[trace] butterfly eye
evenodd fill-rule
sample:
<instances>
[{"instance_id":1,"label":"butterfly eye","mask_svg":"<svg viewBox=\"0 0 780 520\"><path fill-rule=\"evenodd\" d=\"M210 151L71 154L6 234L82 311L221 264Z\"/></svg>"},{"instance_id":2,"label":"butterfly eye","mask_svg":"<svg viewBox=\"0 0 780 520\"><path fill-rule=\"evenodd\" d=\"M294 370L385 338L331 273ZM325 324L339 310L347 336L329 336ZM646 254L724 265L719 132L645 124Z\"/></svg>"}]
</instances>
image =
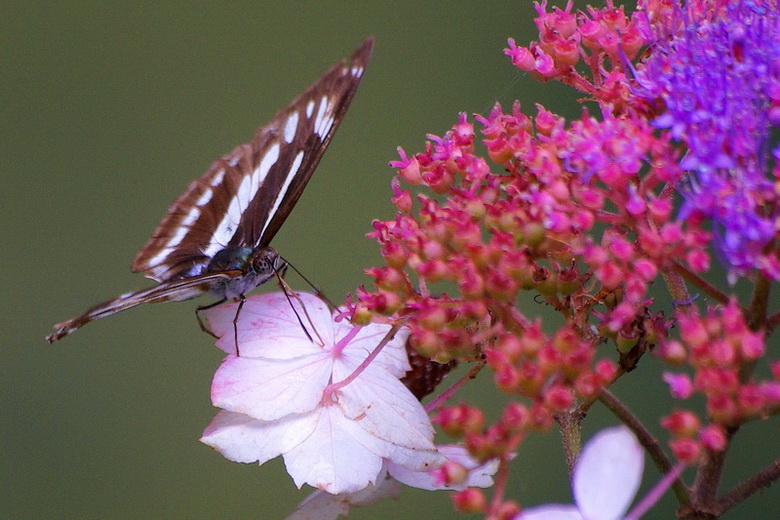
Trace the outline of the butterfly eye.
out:
<instances>
[{"instance_id":1,"label":"butterfly eye","mask_svg":"<svg viewBox=\"0 0 780 520\"><path fill-rule=\"evenodd\" d=\"M276 252L276 251L271 248L256 249L248 260L251 265L251 269L260 276L267 275L272 275L280 270L281 265L284 263Z\"/></svg>"}]
</instances>

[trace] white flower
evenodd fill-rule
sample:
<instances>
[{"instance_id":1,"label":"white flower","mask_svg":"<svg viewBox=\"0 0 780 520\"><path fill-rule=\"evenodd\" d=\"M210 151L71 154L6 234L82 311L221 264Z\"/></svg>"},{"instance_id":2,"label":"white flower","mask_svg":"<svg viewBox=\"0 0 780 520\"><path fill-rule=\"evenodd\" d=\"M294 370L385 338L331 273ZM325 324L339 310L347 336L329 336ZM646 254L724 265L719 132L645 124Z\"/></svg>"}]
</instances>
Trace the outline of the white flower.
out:
<instances>
[{"instance_id":1,"label":"white flower","mask_svg":"<svg viewBox=\"0 0 780 520\"><path fill-rule=\"evenodd\" d=\"M220 338L216 345L229 354L215 375L212 387L212 403L222 409L207 427L201 440L233 461L263 463L279 455L283 456L287 470L298 487L307 484L333 494L357 492L378 481L385 460L415 472L437 468L444 460L433 444L433 429L425 410L399 380L409 368L404 345L409 332L401 330L368 365L361 366L391 328L384 325L353 326L346 322L335 322L325 304L313 295L299 293L304 309L294 298L292 306L283 292L250 297L245 301L237 320L238 351L234 341L237 304L222 305L206 312L211 330ZM354 375L359 366L363 370L343 387L337 384ZM299 317L313 340L309 338L299 322Z\"/></svg>"},{"instance_id":2,"label":"white flower","mask_svg":"<svg viewBox=\"0 0 780 520\"><path fill-rule=\"evenodd\" d=\"M524 509L516 520L617 520L624 517L641 483L644 461L644 453L641 446L631 432L625 427L620 426L602 430L585 445L575 466L572 487L576 505L551 504Z\"/></svg>"},{"instance_id":3,"label":"white flower","mask_svg":"<svg viewBox=\"0 0 780 520\"><path fill-rule=\"evenodd\" d=\"M457 485L441 483L435 471L412 471L387 461L377 482L357 492L333 495L318 490L309 495L286 520L336 520L339 516L346 517L349 513L351 507L368 505L386 498L395 498L400 494L401 484L427 490L457 490L469 487L490 487L493 483L492 475L498 470L498 461L494 460L481 464L472 458L463 447L454 445L438 446L440 453L449 460L463 465L468 471L466 479Z\"/></svg>"}]
</instances>

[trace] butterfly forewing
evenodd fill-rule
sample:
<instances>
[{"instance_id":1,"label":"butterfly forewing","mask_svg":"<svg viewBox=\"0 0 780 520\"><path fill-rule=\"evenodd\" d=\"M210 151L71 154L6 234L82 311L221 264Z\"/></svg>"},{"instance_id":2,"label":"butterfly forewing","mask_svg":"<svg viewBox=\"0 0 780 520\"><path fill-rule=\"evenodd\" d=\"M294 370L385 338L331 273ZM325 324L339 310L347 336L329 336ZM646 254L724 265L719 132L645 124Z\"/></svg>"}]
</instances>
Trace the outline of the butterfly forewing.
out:
<instances>
[{"instance_id":1,"label":"butterfly forewing","mask_svg":"<svg viewBox=\"0 0 780 520\"><path fill-rule=\"evenodd\" d=\"M145 246L141 249L132 265L133 272L143 271L148 277L161 281L200 274L216 252L228 246L253 248L267 246L291 211L320 160L355 93L372 50L374 40L368 39L353 55L349 63L342 62L331 68L313 85L277 114L269 124L259 129L253 140L237 147L230 153L214 162L209 170L200 178L194 181L174 203Z\"/></svg>"},{"instance_id":2,"label":"butterfly forewing","mask_svg":"<svg viewBox=\"0 0 780 520\"><path fill-rule=\"evenodd\" d=\"M268 279L276 268L276 253L267 247L294 206L320 160L354 95L371 54L374 39L368 39L355 51L349 63L343 61L330 69L313 85L275 116L269 124L259 129L253 139L214 162L205 174L191 183L173 203L153 234L132 263L132 271L143 273L161 284L155 287L125 294L91 308L80 316L56 325L54 333L46 338L52 343L87 323L143 303L187 299L210 290L224 298L240 296ZM254 259L267 258L270 264L259 269L242 254L250 249ZM222 267L224 258L246 259L244 265Z\"/></svg>"},{"instance_id":3,"label":"butterfly forewing","mask_svg":"<svg viewBox=\"0 0 780 520\"><path fill-rule=\"evenodd\" d=\"M295 100L280 120L283 129L282 142L289 145L288 149L294 152L289 166L280 162L274 165L268 179L276 189L264 190L253 202L249 210L244 216L244 220L252 220L254 224L239 228L240 243L257 247L267 246L278 231L299 198L305 186L316 168L353 98L371 53L374 40L368 40L352 57L350 64L341 63L330 70L313 86ZM268 205L272 193L276 194L272 204Z\"/></svg>"}]
</instances>

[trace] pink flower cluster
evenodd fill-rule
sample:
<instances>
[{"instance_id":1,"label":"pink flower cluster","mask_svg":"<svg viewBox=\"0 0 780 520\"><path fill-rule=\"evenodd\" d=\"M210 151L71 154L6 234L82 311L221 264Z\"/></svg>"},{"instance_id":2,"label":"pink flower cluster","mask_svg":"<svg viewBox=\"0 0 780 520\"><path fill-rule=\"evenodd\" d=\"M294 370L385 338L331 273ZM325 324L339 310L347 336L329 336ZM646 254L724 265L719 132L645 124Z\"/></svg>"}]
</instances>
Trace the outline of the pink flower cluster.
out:
<instances>
[{"instance_id":1,"label":"pink flower cluster","mask_svg":"<svg viewBox=\"0 0 780 520\"><path fill-rule=\"evenodd\" d=\"M632 96L625 75L624 62L635 58L639 52L648 42L649 37L643 18L636 12L628 18L622 6L616 7L607 2L607 7L600 9L589 7L586 13L572 13L572 0L563 10L556 8L547 13L547 0L535 5L539 15L535 20L539 34L539 41L531 43L528 47L517 46L514 39L509 39L509 48L504 51L511 58L514 65L543 81L555 79L596 97L618 109ZM592 73L593 77L589 79L579 73L575 67L583 61Z\"/></svg>"},{"instance_id":2,"label":"pink flower cluster","mask_svg":"<svg viewBox=\"0 0 780 520\"><path fill-rule=\"evenodd\" d=\"M419 356L444 363L456 360L490 368L497 390L511 397L499 419L489 426L479 409L465 404L439 408L435 422L449 435L462 438L476 460L498 458L497 491L489 504L481 490L464 490L456 496L456 506L463 511L484 511L496 518L511 518L519 506L502 498L508 462L527 434L580 418L597 399L611 401L610 409L633 429L648 450L654 450L650 432L606 390L619 378L635 370L644 354L657 347L661 359L673 366L688 365L695 374L664 373L675 398L686 399L695 393L706 396L706 427L697 412L679 409L661 421L672 436L671 451L681 462L706 466L710 475L722 470L722 462L703 455L724 451L740 423L779 413L780 363L772 365L774 380L758 381L751 371L765 357L765 332L780 324L780 315L768 316L769 280L759 271L750 308L742 307L722 286L726 280L711 268L711 255L723 252L716 226L704 211L678 213L680 195L692 180L685 163L689 152L677 131L657 124L665 109L664 101L641 94L636 79L652 56L653 43L668 38L699 17L710 23L728 13L721 3L702 0L681 5L671 0L646 0L630 16L608 1L605 8L572 13L572 4L547 11L547 2L537 4L539 41L522 48L511 39L505 52L516 66L542 80L556 80L569 84L598 104L597 110L583 109L580 119L569 121L537 105L534 116L523 113L518 102L507 111L497 104L487 116L461 116L444 136L429 135L422 152L411 154L400 148L392 187L396 218L374 222L370 237L378 241L385 264L367 270L375 287L358 289L354 317L357 322L401 323L410 330L410 344ZM680 312L659 308L649 288L664 284ZM561 316L554 328L536 315L534 303L547 305ZM696 299L689 286L711 299L704 318L690 308ZM667 473L673 464L656 450L660 469ZM678 340L668 337L674 325L681 331ZM774 198L751 201L756 209Z\"/></svg>"},{"instance_id":3,"label":"pink flower cluster","mask_svg":"<svg viewBox=\"0 0 780 520\"><path fill-rule=\"evenodd\" d=\"M681 312L677 321L680 331L680 339L665 341L657 352L671 366L689 366L693 371L693 376L679 372L667 372L663 376L675 398L685 400L699 393L706 398L705 412L709 424L703 427L701 417L689 410L678 410L663 419L662 424L673 435L672 450L679 459L694 463L701 455L703 449L715 452L723 451L736 427L748 421L767 418L780 412L780 361L772 364L772 379L764 380L753 374L753 366L766 355L764 332L750 330L738 305L733 301L723 308L712 308L703 316L694 311Z\"/></svg>"}]
</instances>

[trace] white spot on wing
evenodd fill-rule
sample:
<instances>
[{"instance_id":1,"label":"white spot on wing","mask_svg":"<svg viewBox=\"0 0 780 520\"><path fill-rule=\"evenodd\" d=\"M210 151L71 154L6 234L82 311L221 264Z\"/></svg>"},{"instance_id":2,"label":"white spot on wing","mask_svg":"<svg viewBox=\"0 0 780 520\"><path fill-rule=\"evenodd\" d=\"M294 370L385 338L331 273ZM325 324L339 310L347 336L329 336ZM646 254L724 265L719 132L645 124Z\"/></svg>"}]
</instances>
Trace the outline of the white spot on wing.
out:
<instances>
[{"instance_id":1,"label":"white spot on wing","mask_svg":"<svg viewBox=\"0 0 780 520\"><path fill-rule=\"evenodd\" d=\"M319 135L323 138L325 137L330 130L334 122L334 119L332 115L328 116L323 122L322 127L319 132Z\"/></svg>"},{"instance_id":2,"label":"white spot on wing","mask_svg":"<svg viewBox=\"0 0 780 520\"><path fill-rule=\"evenodd\" d=\"M307 118L311 118L314 109L315 103L312 99L307 103L306 110L306 114Z\"/></svg>"},{"instance_id":3,"label":"white spot on wing","mask_svg":"<svg viewBox=\"0 0 780 520\"><path fill-rule=\"evenodd\" d=\"M155 267L162 263L173 250L173 248L169 247L163 247L154 257L150 258L147 264L151 267ZM161 268L151 270L156 276L160 276L166 271L168 267L164 266Z\"/></svg>"},{"instance_id":4,"label":"white spot on wing","mask_svg":"<svg viewBox=\"0 0 780 520\"><path fill-rule=\"evenodd\" d=\"M215 177L211 180L210 185L213 187L220 185L223 179L225 174L225 170L223 169L218 171L215 175Z\"/></svg>"},{"instance_id":5,"label":"white spot on wing","mask_svg":"<svg viewBox=\"0 0 780 520\"><path fill-rule=\"evenodd\" d=\"M157 266L165 261L170 253L174 251L180 244L191 228L192 224L194 224L201 215L201 208L211 197L213 191L209 188L203 193L194 206L192 206L185 217L180 223L173 234L158 253L147 261L147 265L151 267Z\"/></svg>"},{"instance_id":6,"label":"white spot on wing","mask_svg":"<svg viewBox=\"0 0 780 520\"><path fill-rule=\"evenodd\" d=\"M193 206L190 210L185 218L180 224L180 228L190 228L195 221L199 218L201 212L199 206Z\"/></svg>"},{"instance_id":7,"label":"white spot on wing","mask_svg":"<svg viewBox=\"0 0 780 520\"><path fill-rule=\"evenodd\" d=\"M289 115L285 125L284 132L284 140L288 143L292 143L296 133L297 125L298 127L299 115L297 111Z\"/></svg>"},{"instance_id":8,"label":"white spot on wing","mask_svg":"<svg viewBox=\"0 0 780 520\"><path fill-rule=\"evenodd\" d=\"M261 160L259 165L253 173L253 177L257 177L252 198L256 192L259 184L263 182L271 167L275 164L279 157L280 153L280 144L277 142L271 146Z\"/></svg>"},{"instance_id":9,"label":"white spot on wing","mask_svg":"<svg viewBox=\"0 0 780 520\"><path fill-rule=\"evenodd\" d=\"M276 199L260 234L261 238L273 217L276 213L281 203L285 196L290 184L297 174L302 162L304 155L304 151L299 151L294 160Z\"/></svg>"},{"instance_id":10,"label":"white spot on wing","mask_svg":"<svg viewBox=\"0 0 780 520\"><path fill-rule=\"evenodd\" d=\"M203 252L207 256L211 257L224 247L231 239L240 222L242 214L248 207L271 168L279 158L280 150L280 144L276 142L268 148L255 171L243 178L236 194L231 201L225 214L216 229L209 244Z\"/></svg>"},{"instance_id":11,"label":"white spot on wing","mask_svg":"<svg viewBox=\"0 0 780 520\"><path fill-rule=\"evenodd\" d=\"M364 69L362 66L352 66L351 71L352 75L358 78L362 76Z\"/></svg>"},{"instance_id":12,"label":"white spot on wing","mask_svg":"<svg viewBox=\"0 0 780 520\"><path fill-rule=\"evenodd\" d=\"M189 230L188 226L182 225L176 229L176 233L170 238L166 244L166 249L172 249L179 245L182 240L186 235ZM199 211L196 213L199 215Z\"/></svg>"},{"instance_id":13,"label":"white spot on wing","mask_svg":"<svg viewBox=\"0 0 780 520\"><path fill-rule=\"evenodd\" d=\"M212 188L207 188L201 196L195 203L196 207L199 208L203 207L205 204L209 202L212 196L213 192Z\"/></svg>"},{"instance_id":14,"label":"white spot on wing","mask_svg":"<svg viewBox=\"0 0 780 520\"><path fill-rule=\"evenodd\" d=\"M325 136L324 135L323 130L326 120L329 116L332 109L332 105L328 102L330 101L327 96L323 96L321 100L315 120L314 125L314 132L321 137ZM327 125L329 130L330 124Z\"/></svg>"}]
</instances>

